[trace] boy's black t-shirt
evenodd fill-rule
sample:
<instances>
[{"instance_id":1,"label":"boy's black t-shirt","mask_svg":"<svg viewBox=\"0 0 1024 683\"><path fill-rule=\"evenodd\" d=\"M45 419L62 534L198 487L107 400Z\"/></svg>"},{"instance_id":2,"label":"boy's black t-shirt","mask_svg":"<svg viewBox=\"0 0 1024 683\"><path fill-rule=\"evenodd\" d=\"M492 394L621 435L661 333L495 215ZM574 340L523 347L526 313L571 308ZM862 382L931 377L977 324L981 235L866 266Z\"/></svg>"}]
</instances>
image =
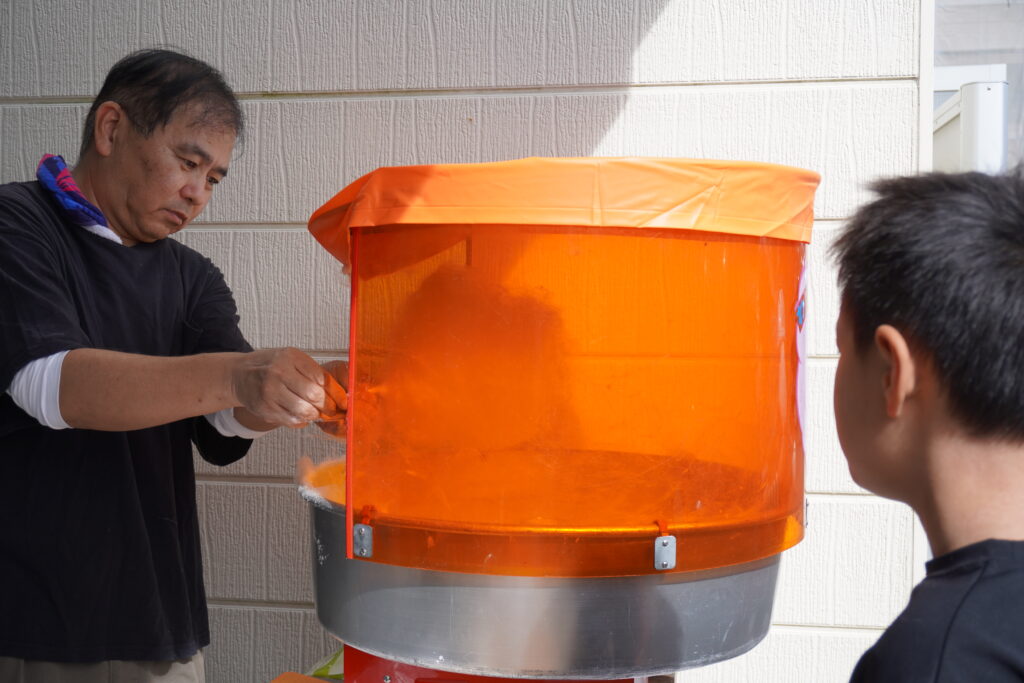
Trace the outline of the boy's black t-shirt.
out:
<instances>
[{"instance_id":1,"label":"boy's black t-shirt","mask_svg":"<svg viewBox=\"0 0 1024 683\"><path fill-rule=\"evenodd\" d=\"M0 185L0 655L49 661L166 660L185 658L209 643L191 441L209 461L223 465L244 456L251 441L220 436L202 416L154 428L123 432L45 428L15 405L6 392L16 372L29 362L63 350L95 348L159 356L179 356L205 352L250 350L238 328L235 304L219 270L206 258L173 240L125 247L68 222L47 192L36 182ZM161 387L151 387L151 400L160 401Z\"/></svg>"},{"instance_id":2,"label":"boy's black t-shirt","mask_svg":"<svg viewBox=\"0 0 1024 683\"><path fill-rule=\"evenodd\" d=\"M989 540L965 547L931 560L927 565L927 577L914 589L908 606L885 632L876 644L863 655L852 676L851 683L942 683L964 682L1006 683L1024 681L1024 541Z\"/></svg>"}]
</instances>

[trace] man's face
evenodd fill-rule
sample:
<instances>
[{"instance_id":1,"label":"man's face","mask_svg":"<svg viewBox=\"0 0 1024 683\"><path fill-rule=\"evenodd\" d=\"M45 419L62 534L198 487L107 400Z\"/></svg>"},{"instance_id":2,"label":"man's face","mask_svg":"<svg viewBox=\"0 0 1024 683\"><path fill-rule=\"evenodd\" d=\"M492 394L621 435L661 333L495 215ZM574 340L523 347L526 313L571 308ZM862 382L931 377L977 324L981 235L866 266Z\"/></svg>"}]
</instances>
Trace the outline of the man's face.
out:
<instances>
[{"instance_id":1,"label":"man's face","mask_svg":"<svg viewBox=\"0 0 1024 683\"><path fill-rule=\"evenodd\" d=\"M194 105L185 105L176 111L167 125L154 131L148 138L138 133L127 119L118 131L110 157L112 172L105 201L101 207L113 231L120 236L126 245L160 240L182 229L201 213L209 200L214 187L226 174L236 136L233 130L201 124Z\"/></svg>"}]
</instances>

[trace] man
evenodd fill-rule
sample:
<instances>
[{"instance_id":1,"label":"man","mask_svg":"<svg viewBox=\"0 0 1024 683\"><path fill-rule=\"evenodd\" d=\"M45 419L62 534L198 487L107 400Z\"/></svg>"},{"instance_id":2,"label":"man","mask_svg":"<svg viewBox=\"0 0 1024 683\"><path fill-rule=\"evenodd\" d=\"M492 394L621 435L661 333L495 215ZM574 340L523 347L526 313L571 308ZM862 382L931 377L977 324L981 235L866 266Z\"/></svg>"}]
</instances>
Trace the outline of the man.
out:
<instances>
[{"instance_id":1,"label":"man","mask_svg":"<svg viewBox=\"0 0 1024 683\"><path fill-rule=\"evenodd\" d=\"M908 503L920 518L935 556L905 610L858 663L851 681L868 683L982 681L993 683L1024 680L1024 367L1024 177L1018 172L996 177L977 173L896 178L875 185L880 197L856 213L836 245L843 301L837 331L840 358L835 383L835 406L838 435L854 480L874 493Z\"/></svg>"},{"instance_id":2,"label":"man","mask_svg":"<svg viewBox=\"0 0 1024 683\"><path fill-rule=\"evenodd\" d=\"M244 119L235 96L215 68L171 51L149 50L127 56L111 69L87 116L79 162L70 172L59 157L43 157L35 182L0 186L0 499L0 681L202 680L201 648L209 642L190 444L209 462L226 465L245 455L253 437L277 426L299 427L324 415L342 415L345 392L309 357L296 349L251 350L238 329L235 304L220 272L208 259L167 237L188 225L205 207L215 186L224 179Z\"/></svg>"}]
</instances>

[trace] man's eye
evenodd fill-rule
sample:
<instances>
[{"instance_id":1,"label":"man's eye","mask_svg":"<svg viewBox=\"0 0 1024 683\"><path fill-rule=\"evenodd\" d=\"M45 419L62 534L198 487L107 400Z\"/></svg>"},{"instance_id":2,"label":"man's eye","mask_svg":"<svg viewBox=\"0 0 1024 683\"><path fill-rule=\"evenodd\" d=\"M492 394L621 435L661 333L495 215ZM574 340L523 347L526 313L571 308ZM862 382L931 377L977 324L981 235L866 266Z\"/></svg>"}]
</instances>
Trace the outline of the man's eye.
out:
<instances>
[{"instance_id":1,"label":"man's eye","mask_svg":"<svg viewBox=\"0 0 1024 683\"><path fill-rule=\"evenodd\" d=\"M207 181L210 185L215 185L219 184L220 180L214 177L209 177L208 176Z\"/></svg>"},{"instance_id":2,"label":"man's eye","mask_svg":"<svg viewBox=\"0 0 1024 683\"><path fill-rule=\"evenodd\" d=\"M196 162L188 159L182 159L183 163L188 170L194 170L198 165Z\"/></svg>"}]
</instances>

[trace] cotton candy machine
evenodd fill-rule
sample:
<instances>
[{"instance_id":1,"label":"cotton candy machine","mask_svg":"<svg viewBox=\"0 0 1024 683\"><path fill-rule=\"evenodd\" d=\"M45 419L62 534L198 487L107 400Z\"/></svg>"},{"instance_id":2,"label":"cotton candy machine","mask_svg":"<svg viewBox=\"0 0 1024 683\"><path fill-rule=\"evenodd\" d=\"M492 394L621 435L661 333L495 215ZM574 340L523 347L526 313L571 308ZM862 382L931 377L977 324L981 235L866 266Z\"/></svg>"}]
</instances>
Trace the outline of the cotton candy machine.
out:
<instances>
[{"instance_id":1,"label":"cotton candy machine","mask_svg":"<svg viewBox=\"0 0 1024 683\"><path fill-rule=\"evenodd\" d=\"M667 673L735 656L753 647L768 630L780 554L803 535L803 460L801 398L804 246L810 234L816 173L788 167L742 162L636 159L528 159L515 162L378 169L349 186L312 215L309 230L351 273L348 464L327 463L307 475L302 490L312 510L317 611L325 628L359 652L345 676L355 683L397 675L416 680L454 675L543 679L619 679Z\"/></svg>"}]
</instances>

